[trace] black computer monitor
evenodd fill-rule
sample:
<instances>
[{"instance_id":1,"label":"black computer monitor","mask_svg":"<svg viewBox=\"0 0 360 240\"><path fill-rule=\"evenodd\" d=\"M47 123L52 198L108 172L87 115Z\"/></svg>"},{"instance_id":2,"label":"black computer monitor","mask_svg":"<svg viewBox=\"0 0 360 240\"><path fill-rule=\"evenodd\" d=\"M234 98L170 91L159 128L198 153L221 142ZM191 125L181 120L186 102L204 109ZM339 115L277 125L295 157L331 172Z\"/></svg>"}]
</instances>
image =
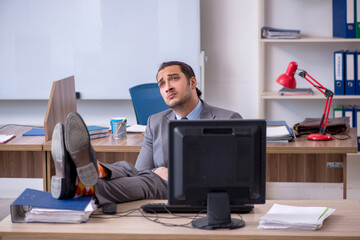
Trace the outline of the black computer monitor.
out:
<instances>
[{"instance_id":1,"label":"black computer monitor","mask_svg":"<svg viewBox=\"0 0 360 240\"><path fill-rule=\"evenodd\" d=\"M266 120L255 120L193 120L169 121L169 168L168 197L169 205L207 206L207 217L193 222L193 227L209 229L220 228L234 228L244 226L244 221L237 219L231 219L231 212L230 207L234 205L246 205L249 210L248 205L265 203L266 171Z\"/></svg>"}]
</instances>

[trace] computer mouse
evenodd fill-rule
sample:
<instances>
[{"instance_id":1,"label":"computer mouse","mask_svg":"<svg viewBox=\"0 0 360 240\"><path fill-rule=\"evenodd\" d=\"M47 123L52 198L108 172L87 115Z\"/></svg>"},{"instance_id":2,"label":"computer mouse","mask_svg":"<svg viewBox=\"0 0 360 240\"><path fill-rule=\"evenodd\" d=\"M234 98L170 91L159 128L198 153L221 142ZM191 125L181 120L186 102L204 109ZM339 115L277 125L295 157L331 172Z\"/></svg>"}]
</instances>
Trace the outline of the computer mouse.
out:
<instances>
[{"instance_id":1,"label":"computer mouse","mask_svg":"<svg viewBox=\"0 0 360 240\"><path fill-rule=\"evenodd\" d=\"M113 203L106 203L102 205L102 212L105 214L112 215L116 214L117 210L117 204Z\"/></svg>"}]
</instances>

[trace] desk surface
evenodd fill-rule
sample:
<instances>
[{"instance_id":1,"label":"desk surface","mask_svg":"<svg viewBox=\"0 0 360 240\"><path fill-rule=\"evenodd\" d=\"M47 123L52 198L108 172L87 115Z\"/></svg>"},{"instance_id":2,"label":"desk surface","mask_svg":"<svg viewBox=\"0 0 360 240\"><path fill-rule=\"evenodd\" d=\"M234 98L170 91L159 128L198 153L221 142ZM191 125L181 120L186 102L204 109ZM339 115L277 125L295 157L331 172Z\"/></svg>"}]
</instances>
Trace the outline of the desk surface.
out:
<instances>
[{"instance_id":1,"label":"desk surface","mask_svg":"<svg viewBox=\"0 0 360 240\"><path fill-rule=\"evenodd\" d=\"M295 154L293 153L312 154L337 154L356 153L358 152L356 132L356 128L352 128L349 133L350 138L345 140L341 140L335 139L331 141L311 141L307 140L306 136L297 137L295 141L288 143L267 143L267 147L266 149L267 153L273 153L277 154L281 153L288 153ZM142 134L132 133L127 133L127 140L115 140L110 137L97 139L91 141L91 142L96 152L139 152L141 147L141 143L143 138ZM44 144L44 151L51 151L51 141L49 141ZM342 134L341 137L345 137Z\"/></svg>"},{"instance_id":2,"label":"desk surface","mask_svg":"<svg viewBox=\"0 0 360 240\"><path fill-rule=\"evenodd\" d=\"M267 153L289 153L318 154L337 154L356 153L358 152L357 141L356 128L351 128L348 134L351 137L345 140L340 140L336 139L329 141L313 141L307 140L307 135L296 138L296 140L292 142L286 143L267 143ZM336 135L335 138L346 138L346 135Z\"/></svg>"},{"instance_id":3,"label":"desk surface","mask_svg":"<svg viewBox=\"0 0 360 240\"><path fill-rule=\"evenodd\" d=\"M7 125L0 129L0 134L14 134L17 136L16 137L5 144L0 144L0 151L42 151L43 149L43 145L45 142L45 137L43 136L22 136L23 134L24 133L30 130L35 127L28 127L17 125Z\"/></svg>"},{"instance_id":4,"label":"desk surface","mask_svg":"<svg viewBox=\"0 0 360 240\"><path fill-rule=\"evenodd\" d=\"M181 227L170 227L164 226L158 223L151 222L142 217L124 217L120 218L101 215L102 218L95 218L91 217L87 224L52 224L30 223L26 224L20 223L11 223L10 216L6 217L0 224L0 234L4 240L6 236L17 237L28 237L49 238L94 239L173 239L279 239L360 239L360 200L268 200L265 205L256 205L254 209L251 213L242 215L246 225L244 228L229 230L225 229L209 231L209 230L190 229ZM274 203L298 206L324 206L337 209L334 213L324 221L322 228L316 231L284 230L269 230L257 229L258 224L260 217L266 213ZM118 205L118 211L124 211L130 209L137 208L147 201L143 200ZM178 219L173 220L165 219L159 219L163 222L181 224L190 220ZM234 219L239 216L233 215ZM137 211L135 214L140 215Z\"/></svg>"}]
</instances>

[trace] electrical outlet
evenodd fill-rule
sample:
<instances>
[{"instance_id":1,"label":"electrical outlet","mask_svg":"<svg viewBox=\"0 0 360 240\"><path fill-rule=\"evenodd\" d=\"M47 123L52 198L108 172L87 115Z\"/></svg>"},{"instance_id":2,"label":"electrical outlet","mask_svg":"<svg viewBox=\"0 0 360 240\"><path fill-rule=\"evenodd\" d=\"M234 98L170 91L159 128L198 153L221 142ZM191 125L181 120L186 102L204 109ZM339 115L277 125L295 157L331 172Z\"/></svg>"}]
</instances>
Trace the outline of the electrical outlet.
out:
<instances>
[{"instance_id":1,"label":"electrical outlet","mask_svg":"<svg viewBox=\"0 0 360 240\"><path fill-rule=\"evenodd\" d=\"M327 167L330 168L343 168L343 162L327 162Z\"/></svg>"}]
</instances>

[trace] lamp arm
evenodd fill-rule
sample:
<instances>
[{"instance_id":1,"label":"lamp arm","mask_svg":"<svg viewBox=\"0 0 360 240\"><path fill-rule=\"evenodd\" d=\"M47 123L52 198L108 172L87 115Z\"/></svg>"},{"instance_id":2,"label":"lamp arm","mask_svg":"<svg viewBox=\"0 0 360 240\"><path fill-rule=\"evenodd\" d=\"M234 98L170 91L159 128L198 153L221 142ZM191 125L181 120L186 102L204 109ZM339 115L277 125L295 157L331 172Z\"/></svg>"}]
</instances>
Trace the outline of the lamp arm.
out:
<instances>
[{"instance_id":1,"label":"lamp arm","mask_svg":"<svg viewBox=\"0 0 360 240\"><path fill-rule=\"evenodd\" d=\"M321 120L320 127L320 133L325 134L326 132L326 128L330 111L332 100L334 93L330 90L326 88L318 82L305 71L304 70L300 70L300 71L298 74L298 75L306 80L313 86L321 92L326 98L326 102L324 112ZM317 84L316 86L314 83L314 82ZM309 77L310 79L307 78Z\"/></svg>"}]
</instances>

